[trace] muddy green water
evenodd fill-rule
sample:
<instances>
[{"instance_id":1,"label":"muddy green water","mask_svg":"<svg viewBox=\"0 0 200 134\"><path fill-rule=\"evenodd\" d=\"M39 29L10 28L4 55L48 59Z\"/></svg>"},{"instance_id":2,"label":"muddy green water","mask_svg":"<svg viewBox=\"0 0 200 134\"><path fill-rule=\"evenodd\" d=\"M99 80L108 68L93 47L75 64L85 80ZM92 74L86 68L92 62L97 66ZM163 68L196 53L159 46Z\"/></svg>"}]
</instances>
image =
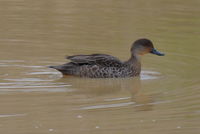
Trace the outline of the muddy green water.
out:
<instances>
[{"instance_id":1,"label":"muddy green water","mask_svg":"<svg viewBox=\"0 0 200 134\"><path fill-rule=\"evenodd\" d=\"M44 0L40 1L28 0L0 0L0 48L0 134L45 134L49 133L66 134L177 134L200 134L200 129L200 32L200 1L198 0L125 0L103 0L99 1L95 0ZM99 53L104 53L111 54L125 61L130 55L129 50L133 41L142 37L150 38L154 43L156 48L161 51L167 54L163 57L156 56L148 54L142 57L142 73L141 78L113 79L90 79L69 77L63 78L60 73L52 69L47 68L47 66L61 64L67 61L63 58L67 55Z\"/></svg>"}]
</instances>

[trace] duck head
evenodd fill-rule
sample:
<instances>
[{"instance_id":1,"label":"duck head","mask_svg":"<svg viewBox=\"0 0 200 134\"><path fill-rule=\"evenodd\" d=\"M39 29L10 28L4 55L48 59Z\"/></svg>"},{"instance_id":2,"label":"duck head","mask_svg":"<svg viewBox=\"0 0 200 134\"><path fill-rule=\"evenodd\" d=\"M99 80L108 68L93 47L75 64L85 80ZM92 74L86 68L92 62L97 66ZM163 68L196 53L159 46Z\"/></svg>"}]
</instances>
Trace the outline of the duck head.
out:
<instances>
[{"instance_id":1,"label":"duck head","mask_svg":"<svg viewBox=\"0 0 200 134\"><path fill-rule=\"evenodd\" d=\"M133 56L142 55L149 53L154 54L160 56L164 56L165 54L160 52L154 48L153 43L148 39L140 39L136 40L133 44L131 48L131 52Z\"/></svg>"}]
</instances>

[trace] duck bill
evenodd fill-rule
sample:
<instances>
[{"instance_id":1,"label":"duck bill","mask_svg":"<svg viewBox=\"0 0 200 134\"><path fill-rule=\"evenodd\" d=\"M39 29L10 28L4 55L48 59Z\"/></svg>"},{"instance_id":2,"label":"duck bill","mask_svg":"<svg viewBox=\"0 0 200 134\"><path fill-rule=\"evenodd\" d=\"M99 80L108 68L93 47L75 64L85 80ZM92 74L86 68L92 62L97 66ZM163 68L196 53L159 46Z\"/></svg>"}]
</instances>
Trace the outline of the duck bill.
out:
<instances>
[{"instance_id":1,"label":"duck bill","mask_svg":"<svg viewBox=\"0 0 200 134\"><path fill-rule=\"evenodd\" d=\"M150 53L160 56L164 56L165 54L158 51L157 51L154 47Z\"/></svg>"}]
</instances>

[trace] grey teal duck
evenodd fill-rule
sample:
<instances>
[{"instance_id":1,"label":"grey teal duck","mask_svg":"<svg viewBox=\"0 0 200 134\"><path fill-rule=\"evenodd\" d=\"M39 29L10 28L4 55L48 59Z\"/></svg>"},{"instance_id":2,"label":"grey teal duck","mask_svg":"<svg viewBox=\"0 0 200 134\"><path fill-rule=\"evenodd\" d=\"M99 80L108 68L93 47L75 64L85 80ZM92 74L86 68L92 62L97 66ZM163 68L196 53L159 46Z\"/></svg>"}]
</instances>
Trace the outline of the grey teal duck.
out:
<instances>
[{"instance_id":1,"label":"grey teal duck","mask_svg":"<svg viewBox=\"0 0 200 134\"><path fill-rule=\"evenodd\" d=\"M105 54L101 54L81 55L76 55L65 57L71 61L67 63L62 65L54 66L50 66L50 68L53 68L59 71L64 75L71 75L83 77L96 78L119 78L139 76L141 71L141 67L140 56L145 54L150 53L160 56L164 56L164 54L160 52L155 49L152 42L148 39L138 39L132 44L131 51L131 57L126 61L121 61L117 58L110 55Z\"/></svg>"}]
</instances>

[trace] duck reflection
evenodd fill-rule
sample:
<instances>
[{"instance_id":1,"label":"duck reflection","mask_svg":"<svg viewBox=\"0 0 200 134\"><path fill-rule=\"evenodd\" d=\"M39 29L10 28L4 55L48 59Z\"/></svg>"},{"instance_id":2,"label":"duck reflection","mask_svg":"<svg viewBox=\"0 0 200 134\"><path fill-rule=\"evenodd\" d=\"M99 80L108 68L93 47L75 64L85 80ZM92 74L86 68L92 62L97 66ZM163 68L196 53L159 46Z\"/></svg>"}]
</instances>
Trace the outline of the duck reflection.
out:
<instances>
[{"instance_id":1,"label":"duck reflection","mask_svg":"<svg viewBox=\"0 0 200 134\"><path fill-rule=\"evenodd\" d=\"M116 102L120 103L126 101L132 102L134 103L130 103L137 111L141 111L152 110L152 104L153 100L151 95L146 95L141 91L142 89L141 82L142 84L140 77L128 78L120 78L95 79L88 78L70 77L66 77L61 79L60 79L56 82L68 83L66 84L71 85L71 89L75 89L74 94L77 95L84 95L88 97L89 98L101 98L105 100L105 98L119 98L119 96L127 96L124 98L128 98L128 100L120 99L109 99L112 100L119 100ZM101 108L103 108L102 105ZM108 107L110 106L105 106Z\"/></svg>"},{"instance_id":2,"label":"duck reflection","mask_svg":"<svg viewBox=\"0 0 200 134\"><path fill-rule=\"evenodd\" d=\"M66 77L58 80L58 82L67 83L67 84L73 86L70 88L72 88L76 90L75 92L78 93L90 95L101 96L101 95L114 94L120 92L131 92L132 94L136 94L140 89L141 88L141 84L140 77L128 78L112 78L100 79L102 78L94 79L88 78L70 77Z\"/></svg>"}]
</instances>

